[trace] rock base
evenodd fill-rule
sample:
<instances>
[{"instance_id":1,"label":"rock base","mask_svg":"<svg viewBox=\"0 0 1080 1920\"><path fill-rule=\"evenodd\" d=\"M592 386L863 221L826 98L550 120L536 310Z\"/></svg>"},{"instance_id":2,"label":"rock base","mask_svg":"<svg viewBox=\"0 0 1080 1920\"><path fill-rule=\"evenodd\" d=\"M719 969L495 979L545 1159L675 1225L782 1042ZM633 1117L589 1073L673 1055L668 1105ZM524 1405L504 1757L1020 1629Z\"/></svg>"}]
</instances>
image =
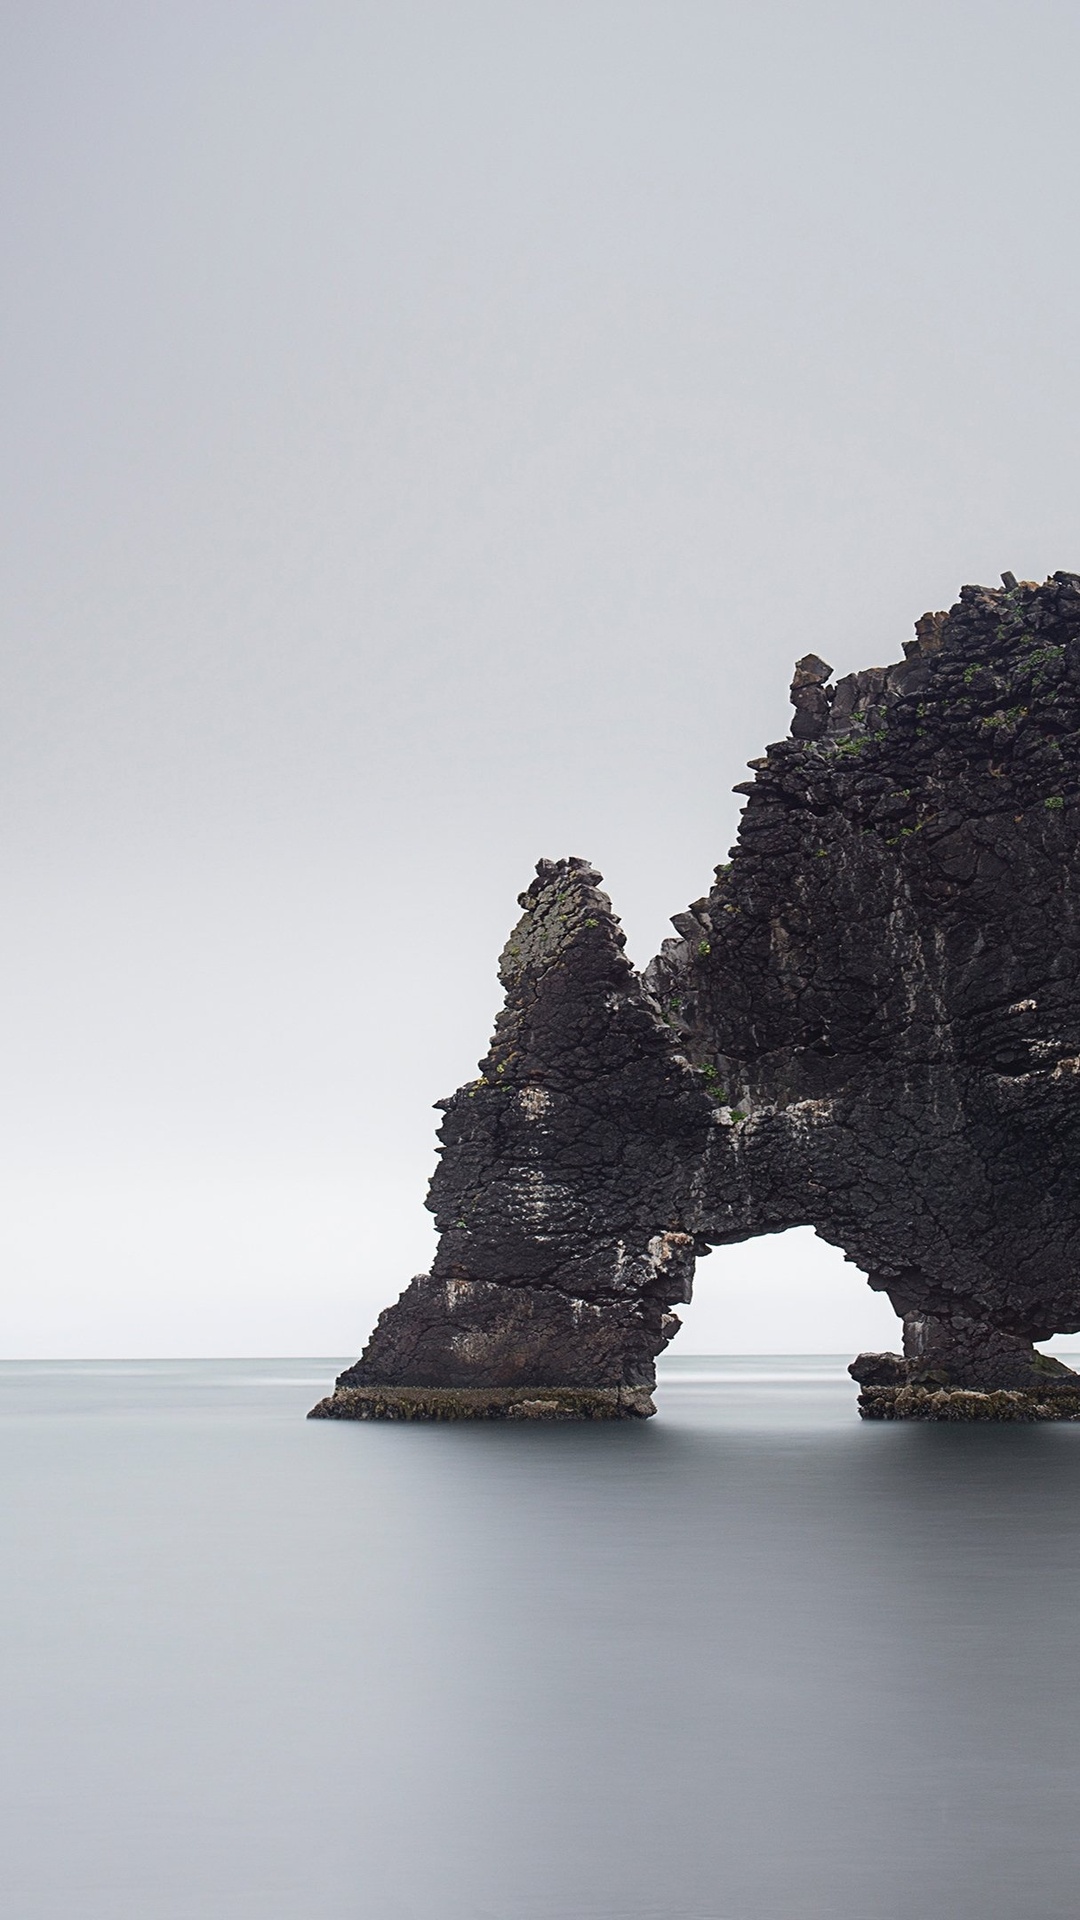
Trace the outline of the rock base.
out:
<instances>
[{"instance_id":1,"label":"rock base","mask_svg":"<svg viewBox=\"0 0 1080 1920\"><path fill-rule=\"evenodd\" d=\"M858 1398L859 1413L864 1420L952 1422L1011 1422L1080 1421L1080 1390L1039 1391L1000 1389L983 1390L905 1385L864 1387Z\"/></svg>"},{"instance_id":2,"label":"rock base","mask_svg":"<svg viewBox=\"0 0 1080 1920\"><path fill-rule=\"evenodd\" d=\"M648 1387L552 1387L478 1388L370 1386L339 1388L312 1408L307 1418L346 1420L432 1421L497 1420L592 1421L651 1417L656 1411Z\"/></svg>"}]
</instances>

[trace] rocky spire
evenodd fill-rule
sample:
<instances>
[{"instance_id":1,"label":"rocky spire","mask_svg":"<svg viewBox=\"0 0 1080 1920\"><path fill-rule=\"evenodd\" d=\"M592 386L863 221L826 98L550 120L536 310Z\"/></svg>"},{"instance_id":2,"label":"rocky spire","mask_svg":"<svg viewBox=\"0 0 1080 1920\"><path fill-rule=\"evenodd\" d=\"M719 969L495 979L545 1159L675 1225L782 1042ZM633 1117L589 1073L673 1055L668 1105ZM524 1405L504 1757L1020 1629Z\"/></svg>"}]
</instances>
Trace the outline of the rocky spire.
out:
<instances>
[{"instance_id":1,"label":"rocky spire","mask_svg":"<svg viewBox=\"0 0 1080 1920\"><path fill-rule=\"evenodd\" d=\"M700 1160L714 1108L691 1069L673 1054L670 1033L624 955L624 937L596 871L580 858L540 862L499 965L506 998L478 1078L443 1102L440 1159L428 1200L441 1232L431 1275L418 1277L380 1321L360 1363L340 1378L339 1391L398 1387L484 1391L484 1408L504 1411L535 1402L539 1389L573 1389L573 1410L601 1415L650 1412L655 1357L679 1323L667 1309L688 1296L695 1247L685 1225L689 1177Z\"/></svg>"}]
</instances>

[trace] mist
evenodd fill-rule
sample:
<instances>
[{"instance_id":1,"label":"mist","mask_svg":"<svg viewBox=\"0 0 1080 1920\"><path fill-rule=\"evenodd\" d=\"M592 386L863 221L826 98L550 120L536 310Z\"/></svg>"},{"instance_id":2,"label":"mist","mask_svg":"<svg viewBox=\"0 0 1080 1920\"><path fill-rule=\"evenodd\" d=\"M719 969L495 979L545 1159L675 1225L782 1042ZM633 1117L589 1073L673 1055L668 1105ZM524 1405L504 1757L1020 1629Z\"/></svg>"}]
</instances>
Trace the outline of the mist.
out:
<instances>
[{"instance_id":1,"label":"mist","mask_svg":"<svg viewBox=\"0 0 1080 1920\"><path fill-rule=\"evenodd\" d=\"M1037 5L511 4L66 4L43 3L0 21L3 433L3 1075L2 1346L10 1355L355 1353L375 1315L431 1257L432 1102L473 1074L499 1003L496 959L538 855L583 854L599 866L641 965L728 852L745 760L788 731L791 661L812 649L842 672L896 658L922 611L951 604L961 583L1077 566L1076 9ZM804 1231L711 1256L681 1339L691 1350L812 1351L890 1343L890 1308Z\"/></svg>"}]
</instances>

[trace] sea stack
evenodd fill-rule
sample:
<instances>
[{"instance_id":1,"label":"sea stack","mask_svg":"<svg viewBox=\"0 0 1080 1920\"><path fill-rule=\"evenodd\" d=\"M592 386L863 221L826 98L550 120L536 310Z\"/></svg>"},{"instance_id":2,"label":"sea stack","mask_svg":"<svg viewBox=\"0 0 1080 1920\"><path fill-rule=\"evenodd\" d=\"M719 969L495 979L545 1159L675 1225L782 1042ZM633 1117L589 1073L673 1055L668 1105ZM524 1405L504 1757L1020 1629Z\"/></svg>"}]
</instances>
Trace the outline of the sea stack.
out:
<instances>
[{"instance_id":1,"label":"sea stack","mask_svg":"<svg viewBox=\"0 0 1080 1920\"><path fill-rule=\"evenodd\" d=\"M436 1261L383 1314L362 1357L312 1413L327 1418L630 1418L651 1414L655 1359L679 1324L673 1308L690 1297L695 1259L713 1248L809 1223L887 1294L905 1326L903 1355L861 1355L851 1366L867 1419L1080 1419L1080 1377L1032 1345L1080 1323L1080 575L1060 572L1039 586L1004 575L1002 588L965 587L951 610L922 616L900 662L833 679L827 662L810 653L795 666L792 735L754 760L735 849L643 974L633 972L599 875L584 860L541 861L500 964L507 1000L479 1078L442 1103L441 1158L428 1199L442 1232Z\"/></svg>"}]
</instances>

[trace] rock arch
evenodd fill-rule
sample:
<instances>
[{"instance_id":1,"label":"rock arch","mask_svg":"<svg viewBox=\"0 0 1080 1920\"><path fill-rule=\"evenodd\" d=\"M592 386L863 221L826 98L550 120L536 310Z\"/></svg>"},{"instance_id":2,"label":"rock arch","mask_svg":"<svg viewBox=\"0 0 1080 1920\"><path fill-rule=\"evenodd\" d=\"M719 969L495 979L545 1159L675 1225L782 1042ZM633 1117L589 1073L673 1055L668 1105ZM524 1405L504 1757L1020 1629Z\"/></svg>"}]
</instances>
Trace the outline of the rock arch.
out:
<instances>
[{"instance_id":1,"label":"rock arch","mask_svg":"<svg viewBox=\"0 0 1080 1920\"><path fill-rule=\"evenodd\" d=\"M752 762L737 846L642 975L634 973L600 875L581 858L540 862L499 965L507 999L478 1078L442 1103L441 1155L428 1199L441 1233L436 1261L381 1318L363 1356L315 1412L333 1417L650 1413L655 1362L690 1291L695 1258L712 1247L805 1223L845 1252L890 1299L905 1323L905 1355L859 1357L865 1414L943 1417L1012 1409L1011 1417L1076 1417L1080 1381L1031 1343L1080 1324L1080 575L1059 572L1041 586L966 587L949 613L924 615L902 662L831 681L831 668L812 654L796 665L792 735Z\"/></svg>"}]
</instances>

